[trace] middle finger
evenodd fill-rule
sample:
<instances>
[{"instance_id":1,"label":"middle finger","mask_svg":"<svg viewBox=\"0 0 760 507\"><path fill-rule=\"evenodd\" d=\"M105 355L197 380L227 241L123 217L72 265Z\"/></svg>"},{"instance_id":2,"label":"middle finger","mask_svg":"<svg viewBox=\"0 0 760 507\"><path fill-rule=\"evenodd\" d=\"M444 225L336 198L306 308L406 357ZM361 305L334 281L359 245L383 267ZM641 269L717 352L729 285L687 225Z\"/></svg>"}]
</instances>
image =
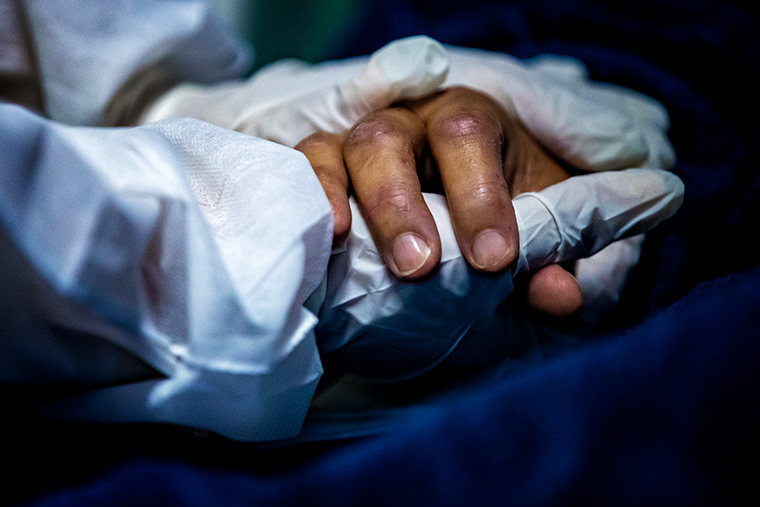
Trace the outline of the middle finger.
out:
<instances>
[{"instance_id":1,"label":"middle finger","mask_svg":"<svg viewBox=\"0 0 760 507\"><path fill-rule=\"evenodd\" d=\"M508 115L499 104L481 94L462 88L453 88L430 100L413 103L408 106L424 120L431 152L438 166L447 197L453 225L460 248L470 264L478 270L494 273L504 270L514 262L519 252L519 239L514 211L508 187L504 176L503 151L510 135Z\"/></svg>"},{"instance_id":2,"label":"middle finger","mask_svg":"<svg viewBox=\"0 0 760 507\"><path fill-rule=\"evenodd\" d=\"M417 159L424 147L424 125L418 116L405 108L391 108L378 111L367 116L351 129L344 145L344 157L358 202L376 244L388 267L400 278L414 280L426 276L438 265L441 255L440 239L434 220L423 199L417 172Z\"/></svg>"}]
</instances>

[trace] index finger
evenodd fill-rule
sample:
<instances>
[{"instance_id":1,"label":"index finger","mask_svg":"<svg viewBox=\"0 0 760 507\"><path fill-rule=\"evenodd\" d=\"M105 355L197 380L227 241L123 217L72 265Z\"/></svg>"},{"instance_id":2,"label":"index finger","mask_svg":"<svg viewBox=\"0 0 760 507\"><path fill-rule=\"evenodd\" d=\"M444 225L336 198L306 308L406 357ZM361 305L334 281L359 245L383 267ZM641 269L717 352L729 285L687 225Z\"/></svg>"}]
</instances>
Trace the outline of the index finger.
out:
<instances>
[{"instance_id":1,"label":"index finger","mask_svg":"<svg viewBox=\"0 0 760 507\"><path fill-rule=\"evenodd\" d=\"M338 245L345 241L350 231L351 225L351 213L349 205L348 194L350 184L348 174L343 159L343 135L323 132L316 132L301 141L295 148L303 153L309 161L324 190L333 211L334 222L333 235L333 244Z\"/></svg>"}]
</instances>

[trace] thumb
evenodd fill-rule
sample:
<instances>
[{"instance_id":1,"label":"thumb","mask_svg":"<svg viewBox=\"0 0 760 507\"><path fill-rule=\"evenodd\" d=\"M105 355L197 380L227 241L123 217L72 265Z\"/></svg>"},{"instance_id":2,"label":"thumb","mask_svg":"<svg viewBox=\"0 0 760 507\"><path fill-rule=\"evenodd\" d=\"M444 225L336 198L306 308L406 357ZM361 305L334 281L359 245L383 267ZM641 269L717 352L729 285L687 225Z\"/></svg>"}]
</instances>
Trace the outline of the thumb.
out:
<instances>
[{"instance_id":1,"label":"thumb","mask_svg":"<svg viewBox=\"0 0 760 507\"><path fill-rule=\"evenodd\" d=\"M654 169L629 169L621 171L596 173L574 177L535 193L526 193L516 196L513 201L520 235L520 257L514 272L528 271L550 264L591 256L617 240L647 232L675 213L683 202L684 185L678 177L666 171Z\"/></svg>"},{"instance_id":2,"label":"thumb","mask_svg":"<svg viewBox=\"0 0 760 507\"><path fill-rule=\"evenodd\" d=\"M436 90L445 80L449 66L449 58L445 48L435 40L424 36L417 36L395 41L381 48L370 57L363 72L354 78L259 111L242 119L234 128L242 132L292 147L309 135L317 131L334 132L345 132L367 113L386 107L399 100L422 97Z\"/></svg>"}]
</instances>

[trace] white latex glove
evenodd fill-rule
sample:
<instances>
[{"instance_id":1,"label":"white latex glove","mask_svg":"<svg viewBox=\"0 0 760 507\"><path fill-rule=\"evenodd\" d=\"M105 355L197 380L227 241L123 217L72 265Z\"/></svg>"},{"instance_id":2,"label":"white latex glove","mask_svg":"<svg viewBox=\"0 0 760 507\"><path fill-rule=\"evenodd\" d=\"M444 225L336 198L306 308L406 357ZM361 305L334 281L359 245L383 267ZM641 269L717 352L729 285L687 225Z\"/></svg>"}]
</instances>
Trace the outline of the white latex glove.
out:
<instances>
[{"instance_id":1,"label":"white latex glove","mask_svg":"<svg viewBox=\"0 0 760 507\"><path fill-rule=\"evenodd\" d=\"M593 255L617 240L644 233L675 213L683 201L683 183L670 172L651 169L631 169L574 177L535 193L524 193L513 199L520 236L520 257L513 270L499 276L483 275L470 268L459 251L444 196L424 194L440 232L443 250L440 270L428 280L413 284L401 282L386 268L354 203L355 217L345 251L331 256L326 289L319 316L317 334L321 354L337 353L341 367L360 375L398 380L417 376L438 364L450 354L478 319L490 317L512 290L514 275L551 264ZM525 333L524 329L485 329L482 339L517 339L513 334Z\"/></svg>"},{"instance_id":2,"label":"white latex glove","mask_svg":"<svg viewBox=\"0 0 760 507\"><path fill-rule=\"evenodd\" d=\"M52 415L97 421L169 422L211 430L235 439L264 440L291 437L298 433L322 371L313 330L317 318L302 305L324 277L332 241L332 213L320 185L305 157L294 150L195 120L169 121L132 129L101 129L68 127L41 119L18 107L0 104L0 135L5 152L0 162L0 250L5 268L0 269L0 282L5 289L0 299L0 379L10 385L74 386L77 392L109 384L46 408Z\"/></svg>"},{"instance_id":3,"label":"white latex glove","mask_svg":"<svg viewBox=\"0 0 760 507\"><path fill-rule=\"evenodd\" d=\"M466 86L486 92L504 105L511 114L519 118L535 137L554 154L581 170L599 171L638 167L669 169L675 164L675 154L666 136L669 123L667 111L659 102L641 93L620 86L590 81L586 67L575 58L547 55L524 61L500 53L446 46L452 64L443 86Z\"/></svg>"}]
</instances>

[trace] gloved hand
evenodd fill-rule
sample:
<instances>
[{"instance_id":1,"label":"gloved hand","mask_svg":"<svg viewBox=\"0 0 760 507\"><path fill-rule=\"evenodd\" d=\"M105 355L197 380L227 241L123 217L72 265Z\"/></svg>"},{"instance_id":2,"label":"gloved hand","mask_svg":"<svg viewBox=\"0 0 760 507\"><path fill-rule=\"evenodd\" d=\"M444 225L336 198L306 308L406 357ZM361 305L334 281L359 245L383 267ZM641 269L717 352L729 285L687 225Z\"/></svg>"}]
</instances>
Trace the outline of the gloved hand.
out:
<instances>
[{"instance_id":1,"label":"gloved hand","mask_svg":"<svg viewBox=\"0 0 760 507\"><path fill-rule=\"evenodd\" d=\"M468 266L459 251L444 196L424 194L440 232L443 250L440 270L426 281L414 284L402 282L387 269L354 202L355 219L344 251L331 257L323 300L312 304L321 304L316 333L322 357L357 375L400 381L417 376L442 362L475 327L480 335L467 346L478 348L508 348L529 338L530 331L522 327L504 328L504 318L489 329L488 321L513 288L512 278L517 274L555 263L586 257L623 238L643 234L676 212L683 200L683 183L670 172L652 169L629 169L624 171L604 172L571 178L538 192L524 193L513 199L520 236L520 257L513 269L499 276L481 274ZM503 342L494 347L488 340Z\"/></svg>"},{"instance_id":2,"label":"gloved hand","mask_svg":"<svg viewBox=\"0 0 760 507\"><path fill-rule=\"evenodd\" d=\"M451 62L450 69L443 86L467 86L487 93L501 103L510 114L518 118L538 140L555 155L577 168L586 171L600 171L639 167L670 169L675 162L675 155L666 135L669 124L668 113L658 101L633 90L606 83L594 82L588 79L588 71L582 63L572 58L547 55L523 61L502 53L446 46Z\"/></svg>"}]
</instances>

